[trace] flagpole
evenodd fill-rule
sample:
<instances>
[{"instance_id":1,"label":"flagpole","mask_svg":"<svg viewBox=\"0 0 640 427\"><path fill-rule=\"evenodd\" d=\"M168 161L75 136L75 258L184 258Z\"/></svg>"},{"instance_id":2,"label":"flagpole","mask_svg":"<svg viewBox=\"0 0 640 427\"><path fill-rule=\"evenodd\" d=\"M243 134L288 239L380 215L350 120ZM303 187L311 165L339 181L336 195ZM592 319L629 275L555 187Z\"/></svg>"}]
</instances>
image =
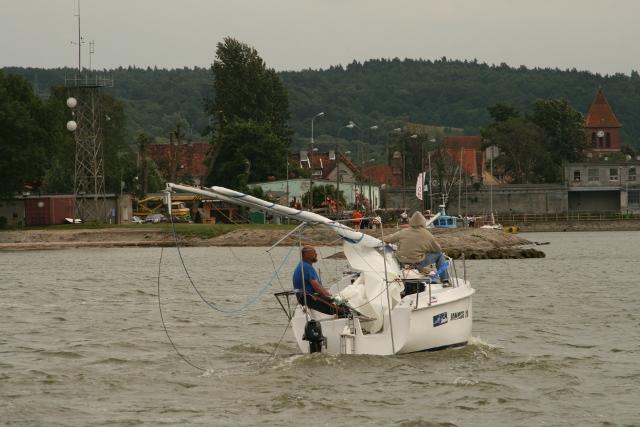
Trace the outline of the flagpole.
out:
<instances>
[{"instance_id":1,"label":"flagpole","mask_svg":"<svg viewBox=\"0 0 640 427\"><path fill-rule=\"evenodd\" d=\"M429 180L429 190L428 188L430 201L429 204L429 208L433 214L433 194L432 177L431 168L430 151L428 154Z\"/></svg>"}]
</instances>

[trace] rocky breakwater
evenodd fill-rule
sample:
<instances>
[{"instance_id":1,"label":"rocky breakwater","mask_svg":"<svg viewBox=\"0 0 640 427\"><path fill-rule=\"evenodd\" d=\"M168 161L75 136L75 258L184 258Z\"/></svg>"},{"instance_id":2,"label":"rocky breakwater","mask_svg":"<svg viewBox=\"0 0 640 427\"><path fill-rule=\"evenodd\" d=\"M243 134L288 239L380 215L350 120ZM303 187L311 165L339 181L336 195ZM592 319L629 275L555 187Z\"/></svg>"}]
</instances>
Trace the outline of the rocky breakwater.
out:
<instances>
[{"instance_id":1,"label":"rocky breakwater","mask_svg":"<svg viewBox=\"0 0 640 427\"><path fill-rule=\"evenodd\" d=\"M466 259L540 258L545 257L545 253L534 247L534 243L516 235L489 229L465 228L457 229L434 229L430 230L447 255L455 259L461 258L463 253ZM280 230L274 230L262 229L258 230L246 229L241 229L207 240L207 245L216 246L271 246L287 233ZM284 240L281 245L298 245L298 239L305 244L311 244L317 246L330 246L342 244L333 231L322 225L304 230L301 234ZM368 234L380 238L383 233L379 230L364 230ZM397 228L384 228L384 234L388 235L396 232Z\"/></svg>"},{"instance_id":2,"label":"rocky breakwater","mask_svg":"<svg viewBox=\"0 0 640 427\"><path fill-rule=\"evenodd\" d=\"M463 254L466 259L499 259L542 258L546 256L544 252L534 247L534 243L517 235L490 229L462 228L458 229L431 229L433 234L447 255L455 259L461 258Z\"/></svg>"}]
</instances>

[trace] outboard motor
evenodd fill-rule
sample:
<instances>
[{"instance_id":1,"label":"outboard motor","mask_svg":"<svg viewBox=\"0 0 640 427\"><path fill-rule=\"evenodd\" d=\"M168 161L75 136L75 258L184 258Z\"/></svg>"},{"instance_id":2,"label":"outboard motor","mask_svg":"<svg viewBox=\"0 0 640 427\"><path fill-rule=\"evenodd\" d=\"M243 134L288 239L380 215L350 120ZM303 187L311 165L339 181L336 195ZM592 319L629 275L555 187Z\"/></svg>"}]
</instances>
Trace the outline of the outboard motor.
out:
<instances>
[{"instance_id":1,"label":"outboard motor","mask_svg":"<svg viewBox=\"0 0 640 427\"><path fill-rule=\"evenodd\" d=\"M311 319L306 323L304 332L303 339L309 341L310 349L310 353L321 352L322 346L325 342L325 338L322 334L321 324L318 320Z\"/></svg>"}]
</instances>

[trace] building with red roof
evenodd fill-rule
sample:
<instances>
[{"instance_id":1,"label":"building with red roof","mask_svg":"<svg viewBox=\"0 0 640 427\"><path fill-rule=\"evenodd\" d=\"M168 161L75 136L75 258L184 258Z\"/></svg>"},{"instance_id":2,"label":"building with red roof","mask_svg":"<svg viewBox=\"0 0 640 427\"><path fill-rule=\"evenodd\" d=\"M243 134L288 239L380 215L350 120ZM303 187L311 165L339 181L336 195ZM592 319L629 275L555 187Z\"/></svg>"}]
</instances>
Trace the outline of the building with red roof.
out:
<instances>
[{"instance_id":1,"label":"building with red roof","mask_svg":"<svg viewBox=\"0 0 640 427\"><path fill-rule=\"evenodd\" d=\"M328 152L319 152L315 151L311 152L305 150L290 155L290 161L298 163L301 169L306 170L310 169L314 179L336 182L336 178L339 170L341 178L340 182L355 182L358 171L358 167L347 157L340 152L336 157L336 153L333 149Z\"/></svg>"},{"instance_id":2,"label":"building with red roof","mask_svg":"<svg viewBox=\"0 0 640 427\"><path fill-rule=\"evenodd\" d=\"M175 165L176 171L176 178L187 178L193 180L193 183L197 185L204 182L207 174L207 168L206 161L210 145L208 142L188 142L179 145L167 143L163 144L151 144L145 147L145 155L154 160L163 178L170 179L173 165Z\"/></svg>"},{"instance_id":3,"label":"building with red roof","mask_svg":"<svg viewBox=\"0 0 640 427\"><path fill-rule=\"evenodd\" d=\"M464 173L468 176L475 179L479 179L483 176L484 153L481 148L482 142L481 136L475 135L473 136L453 136L445 137L443 144L444 148L449 156L459 165L463 168Z\"/></svg>"},{"instance_id":4,"label":"building with red roof","mask_svg":"<svg viewBox=\"0 0 640 427\"><path fill-rule=\"evenodd\" d=\"M586 116L585 125L585 131L588 145L593 152L615 152L620 151L621 146L620 133L621 124L615 115L603 92L602 88L599 88Z\"/></svg>"}]
</instances>

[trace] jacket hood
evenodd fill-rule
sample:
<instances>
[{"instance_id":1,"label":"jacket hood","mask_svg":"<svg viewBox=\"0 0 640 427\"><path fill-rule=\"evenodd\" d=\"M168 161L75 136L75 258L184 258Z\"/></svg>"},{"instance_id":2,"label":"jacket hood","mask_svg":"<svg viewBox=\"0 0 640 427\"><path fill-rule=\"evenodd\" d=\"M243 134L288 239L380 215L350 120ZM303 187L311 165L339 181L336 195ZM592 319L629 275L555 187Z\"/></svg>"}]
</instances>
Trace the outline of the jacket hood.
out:
<instances>
[{"instance_id":1,"label":"jacket hood","mask_svg":"<svg viewBox=\"0 0 640 427\"><path fill-rule=\"evenodd\" d=\"M409 225L412 227L417 227L415 228L421 227L426 228L427 222L424 216L418 211L417 211L412 214L412 215L409 220Z\"/></svg>"}]
</instances>

